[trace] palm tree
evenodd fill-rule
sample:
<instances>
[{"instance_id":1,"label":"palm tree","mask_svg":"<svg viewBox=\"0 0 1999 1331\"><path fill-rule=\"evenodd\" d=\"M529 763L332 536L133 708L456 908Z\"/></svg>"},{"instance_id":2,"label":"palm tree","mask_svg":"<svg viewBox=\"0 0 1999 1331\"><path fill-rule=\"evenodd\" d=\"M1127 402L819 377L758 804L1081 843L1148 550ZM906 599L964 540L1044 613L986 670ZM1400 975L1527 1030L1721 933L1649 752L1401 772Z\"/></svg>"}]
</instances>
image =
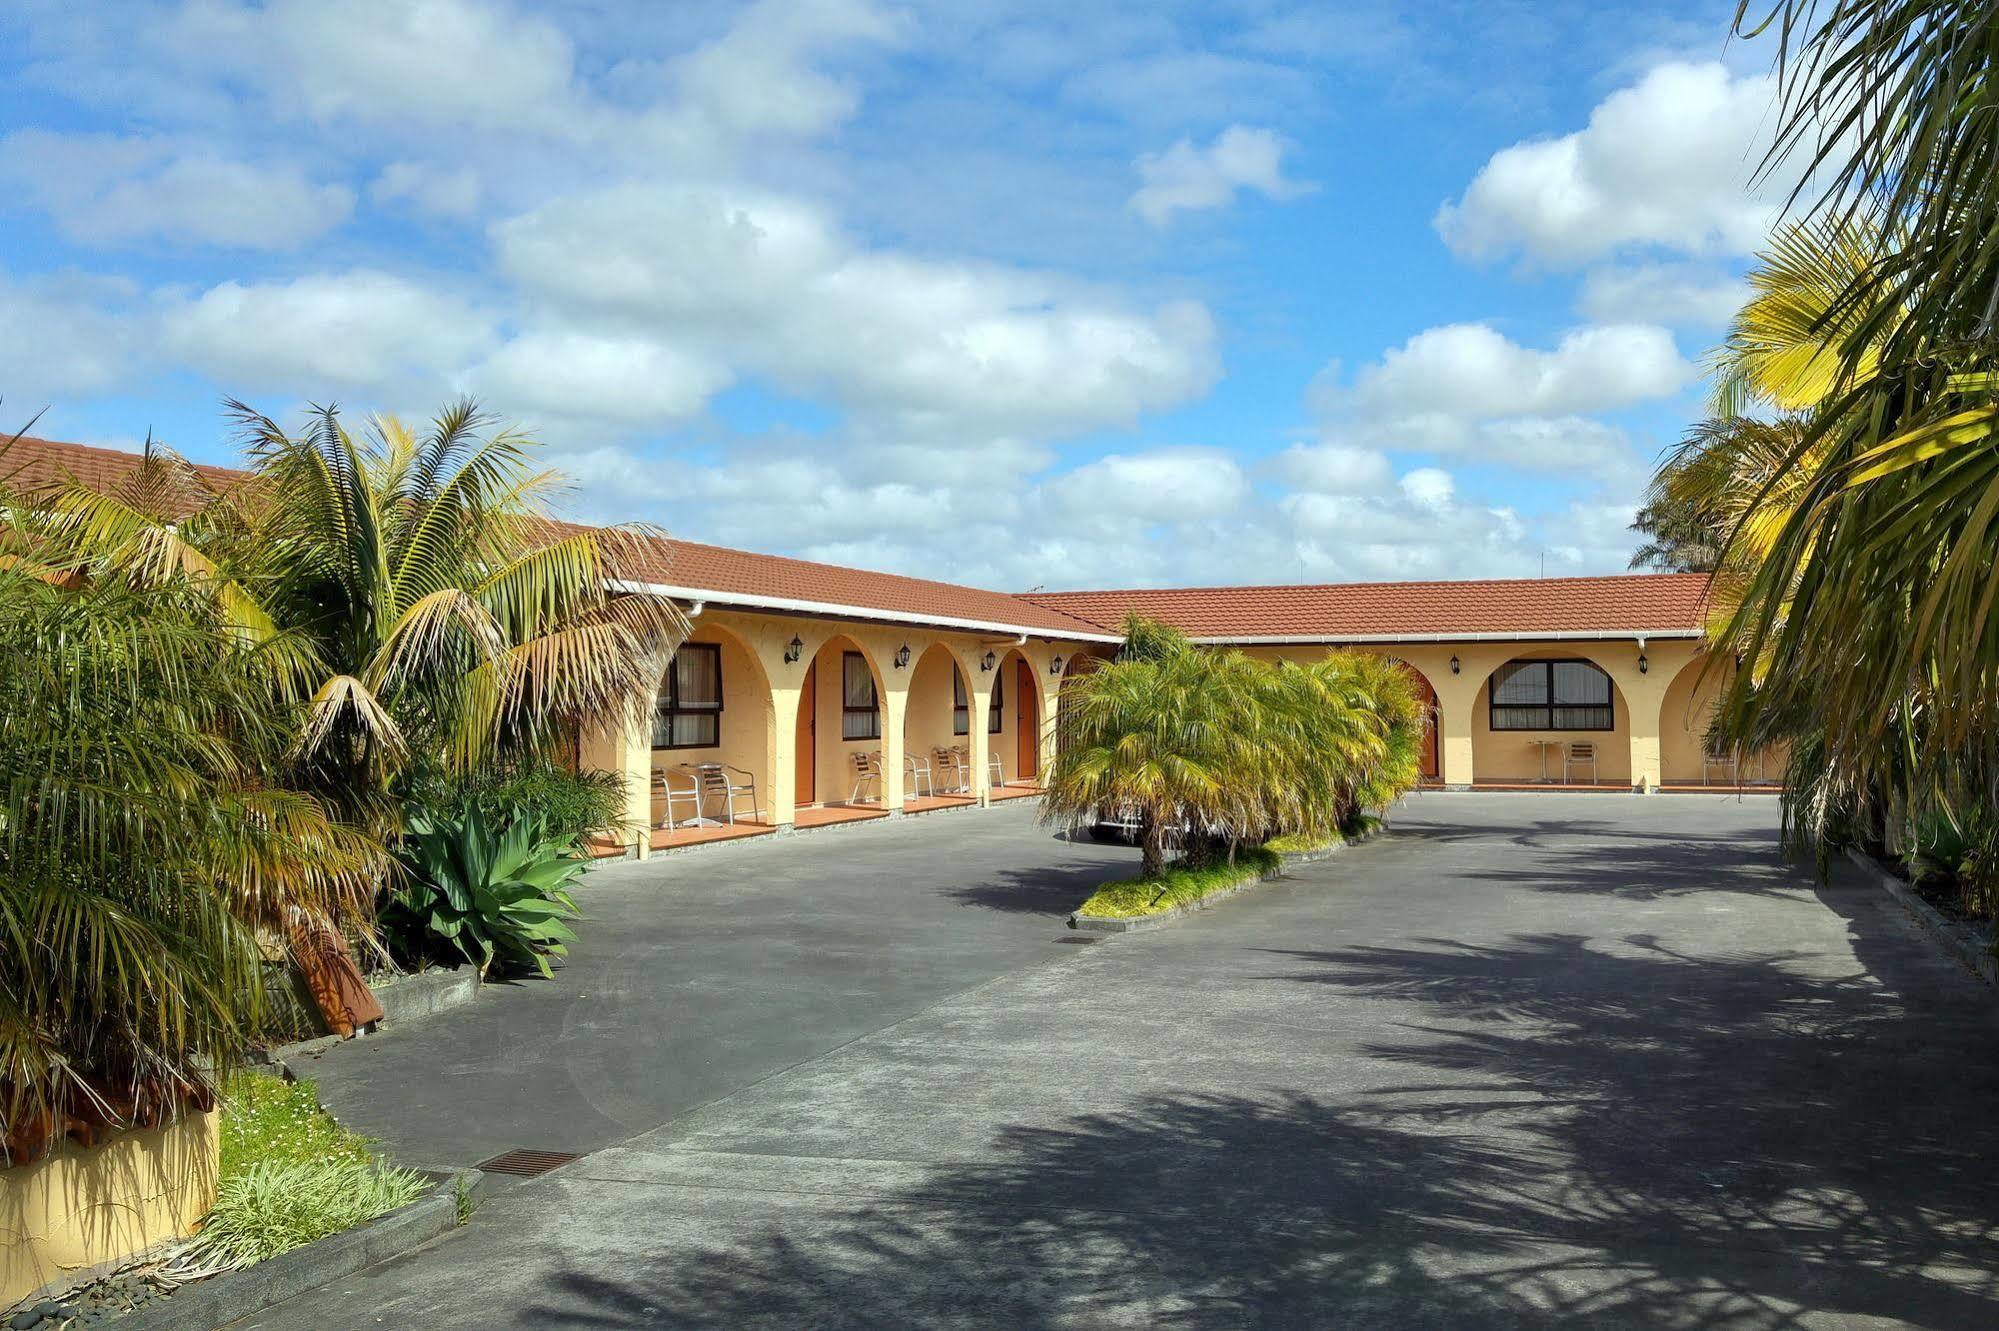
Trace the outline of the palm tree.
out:
<instances>
[{"instance_id":1,"label":"palm tree","mask_svg":"<svg viewBox=\"0 0 1999 1331\"><path fill-rule=\"evenodd\" d=\"M1195 858L1210 844L1256 843L1283 832L1317 834L1337 831L1363 803L1386 802L1415 784L1422 715L1406 673L1383 658L1341 653L1309 666L1264 663L1235 650L1199 650L1169 628L1134 617L1125 624L1126 649L1117 660L1064 686L1065 741L1046 783L1044 818L1076 826L1119 814L1137 820L1144 875L1155 876L1164 870L1168 841L1177 831Z\"/></svg>"},{"instance_id":2,"label":"palm tree","mask_svg":"<svg viewBox=\"0 0 1999 1331\"><path fill-rule=\"evenodd\" d=\"M493 424L469 399L449 405L420 436L393 417L375 417L357 440L334 408L316 409L298 436L238 402L228 404L254 466L249 480L227 493L189 493L199 480L179 459L159 455L113 494L71 486L49 505L79 567L149 580L176 569L210 586L229 624L251 642L285 645L270 661L276 677L304 703L304 719L287 767L299 786L327 794L346 814L386 833L396 826L394 783L412 760L465 770L504 751L542 748L586 723L634 722L649 711L663 670L688 626L666 598L620 590L636 578L649 544L645 531L577 527L548 516L559 477L531 465L530 440Z\"/></svg>"},{"instance_id":3,"label":"palm tree","mask_svg":"<svg viewBox=\"0 0 1999 1331\"><path fill-rule=\"evenodd\" d=\"M383 869L382 847L340 824L313 796L275 786L268 778L290 740L290 712L274 694L268 645L249 642L224 623L209 591L179 573L140 584L114 575L79 584L28 527L9 528L9 558L0 570L0 832L0 1125L7 1164L36 1158L65 1133L164 1121L188 1103L211 1104L217 1075L238 1061L255 1027L263 991L257 933L281 930L298 912L317 917L362 908Z\"/></svg>"}]
</instances>

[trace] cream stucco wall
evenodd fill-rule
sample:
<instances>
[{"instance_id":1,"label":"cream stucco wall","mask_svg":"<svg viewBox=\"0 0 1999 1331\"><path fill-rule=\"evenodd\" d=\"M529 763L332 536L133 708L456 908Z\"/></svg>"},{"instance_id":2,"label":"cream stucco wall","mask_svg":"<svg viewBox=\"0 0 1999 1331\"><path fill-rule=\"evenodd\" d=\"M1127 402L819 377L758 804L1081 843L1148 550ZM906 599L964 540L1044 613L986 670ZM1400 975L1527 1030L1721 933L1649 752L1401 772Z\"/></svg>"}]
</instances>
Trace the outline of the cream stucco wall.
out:
<instances>
[{"instance_id":1,"label":"cream stucco wall","mask_svg":"<svg viewBox=\"0 0 1999 1331\"><path fill-rule=\"evenodd\" d=\"M949 647L934 642L913 665L904 722L904 750L929 764L936 790L945 790L955 778L943 775L933 755L935 749L969 745L969 735L954 734L955 695L953 680L961 672ZM983 726L985 716L981 711L975 719ZM972 692L967 686L966 695L969 700Z\"/></svg>"},{"instance_id":2,"label":"cream stucco wall","mask_svg":"<svg viewBox=\"0 0 1999 1331\"><path fill-rule=\"evenodd\" d=\"M767 819L771 809L776 759L775 711L771 687L761 664L747 642L728 625L704 618L696 621L688 643L719 645L722 682L722 710L718 720L718 742L715 746L651 748L648 740L648 771L662 771L685 763L720 762L749 773L754 781L760 813ZM658 824L665 814L665 798L657 783L652 783L649 795L649 822ZM676 822L693 816L688 801L675 800L674 814ZM748 817L745 805L738 803L737 817ZM675 783L684 789L689 781L683 775Z\"/></svg>"},{"instance_id":3,"label":"cream stucco wall","mask_svg":"<svg viewBox=\"0 0 1999 1331\"><path fill-rule=\"evenodd\" d=\"M0 1170L0 1308L46 1286L189 1234L214 1204L219 1154L219 1114L194 1114L166 1127L128 1131L89 1149L64 1144L39 1163Z\"/></svg>"}]
</instances>

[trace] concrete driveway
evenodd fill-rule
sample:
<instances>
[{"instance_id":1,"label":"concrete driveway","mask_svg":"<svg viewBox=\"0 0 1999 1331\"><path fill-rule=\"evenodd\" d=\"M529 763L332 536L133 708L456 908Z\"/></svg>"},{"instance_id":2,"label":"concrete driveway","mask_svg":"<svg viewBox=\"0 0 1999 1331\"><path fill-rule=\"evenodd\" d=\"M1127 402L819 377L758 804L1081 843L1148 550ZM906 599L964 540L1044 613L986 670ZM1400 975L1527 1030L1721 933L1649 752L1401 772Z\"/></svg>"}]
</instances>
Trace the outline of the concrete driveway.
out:
<instances>
[{"instance_id":1,"label":"concrete driveway","mask_svg":"<svg viewBox=\"0 0 1999 1331\"><path fill-rule=\"evenodd\" d=\"M865 831L874 840L768 848L801 871L784 886L734 893L746 961L763 944L810 973L819 965L787 935L817 911L790 897L890 903L894 892L848 886L850 854L884 882L918 883L921 924L854 917L845 943L877 974L923 977L837 1046L789 1040L764 1074L544 1178L501 1191L461 1233L248 1322L257 1327L1598 1327L1969 1327L1999 1324L1999 1207L1989 1187L1999 1079L1992 994L1936 956L1874 891L1840 878L1824 889L1774 854L1775 800L1692 796L1424 795L1399 814L1394 834L1168 929L1081 947L1053 943L1055 914L1117 855L1051 841L1016 811ZM785 986L780 965L743 976L744 994L716 1008L737 1034L703 1045L683 1019L630 1033L710 1053L789 1024L741 1016L761 1003L830 1036L820 1004L868 1021L850 980ZM562 1079L560 1057L524 1039L469 1059L581 1104L605 1096L601 1130L635 1120L639 1096L610 1064ZM681 937L682 887L648 880L661 920L653 940L618 944L617 971L673 968L648 950ZM673 881L749 871L753 849L671 867ZM960 827L973 844L1001 843L1024 870L1010 881L953 840ZM646 1075L724 1078L648 1052ZM485 1013L382 1041L436 1042ZM467 1132L485 1132L480 1098L453 1096ZM957 871L964 888L924 888Z\"/></svg>"}]
</instances>

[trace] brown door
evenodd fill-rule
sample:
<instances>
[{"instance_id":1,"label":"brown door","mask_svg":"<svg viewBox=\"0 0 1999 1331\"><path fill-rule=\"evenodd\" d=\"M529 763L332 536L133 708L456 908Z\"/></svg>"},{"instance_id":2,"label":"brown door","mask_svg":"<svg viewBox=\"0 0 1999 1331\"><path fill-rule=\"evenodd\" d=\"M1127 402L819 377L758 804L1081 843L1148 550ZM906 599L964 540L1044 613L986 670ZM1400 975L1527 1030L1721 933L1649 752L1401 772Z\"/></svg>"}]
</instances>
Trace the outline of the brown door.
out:
<instances>
[{"instance_id":1,"label":"brown door","mask_svg":"<svg viewBox=\"0 0 1999 1331\"><path fill-rule=\"evenodd\" d=\"M1423 710L1426 732L1421 749L1420 774L1424 780L1437 780L1440 774L1439 753L1440 716L1437 697L1427 679L1411 668L1409 673Z\"/></svg>"},{"instance_id":2,"label":"brown door","mask_svg":"<svg viewBox=\"0 0 1999 1331\"><path fill-rule=\"evenodd\" d=\"M1033 669L1025 659L1017 659L1015 691L1016 777L1022 781L1034 780L1037 774L1039 733L1036 703L1037 694Z\"/></svg>"},{"instance_id":3,"label":"brown door","mask_svg":"<svg viewBox=\"0 0 1999 1331\"><path fill-rule=\"evenodd\" d=\"M816 660L809 665L804 677L796 724L795 739L796 766L795 805L801 808L816 801Z\"/></svg>"}]
</instances>

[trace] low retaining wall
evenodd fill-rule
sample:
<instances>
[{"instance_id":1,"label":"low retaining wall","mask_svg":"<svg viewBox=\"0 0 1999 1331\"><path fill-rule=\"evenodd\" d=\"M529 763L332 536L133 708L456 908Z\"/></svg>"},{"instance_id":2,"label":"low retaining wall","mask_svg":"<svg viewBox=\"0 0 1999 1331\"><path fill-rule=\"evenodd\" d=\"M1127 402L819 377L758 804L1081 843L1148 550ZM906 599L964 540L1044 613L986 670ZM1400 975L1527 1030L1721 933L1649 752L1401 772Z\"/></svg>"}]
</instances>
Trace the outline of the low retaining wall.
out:
<instances>
[{"instance_id":1,"label":"low retaining wall","mask_svg":"<svg viewBox=\"0 0 1999 1331\"><path fill-rule=\"evenodd\" d=\"M66 1286L159 1245L187 1237L214 1204L219 1162L219 1112L191 1115L165 1127L128 1131L92 1148L64 1144L38 1163L0 1171L0 1309L49 1286Z\"/></svg>"},{"instance_id":2,"label":"low retaining wall","mask_svg":"<svg viewBox=\"0 0 1999 1331\"><path fill-rule=\"evenodd\" d=\"M1999 986L1999 961L1969 929L1950 920L1925 901L1908 885L1872 858L1856 848L1848 848L1847 857L1862 873L1896 900L1918 925L1936 941L1951 957L1988 984Z\"/></svg>"},{"instance_id":3,"label":"low retaining wall","mask_svg":"<svg viewBox=\"0 0 1999 1331\"><path fill-rule=\"evenodd\" d=\"M484 1176L474 1169L441 1176L439 1184L417 1201L356 1228L315 1241L242 1270L225 1273L179 1289L169 1297L153 1301L119 1319L115 1325L127 1331L213 1331L304 1292L402 1254L458 1226L481 1189Z\"/></svg>"}]
</instances>

